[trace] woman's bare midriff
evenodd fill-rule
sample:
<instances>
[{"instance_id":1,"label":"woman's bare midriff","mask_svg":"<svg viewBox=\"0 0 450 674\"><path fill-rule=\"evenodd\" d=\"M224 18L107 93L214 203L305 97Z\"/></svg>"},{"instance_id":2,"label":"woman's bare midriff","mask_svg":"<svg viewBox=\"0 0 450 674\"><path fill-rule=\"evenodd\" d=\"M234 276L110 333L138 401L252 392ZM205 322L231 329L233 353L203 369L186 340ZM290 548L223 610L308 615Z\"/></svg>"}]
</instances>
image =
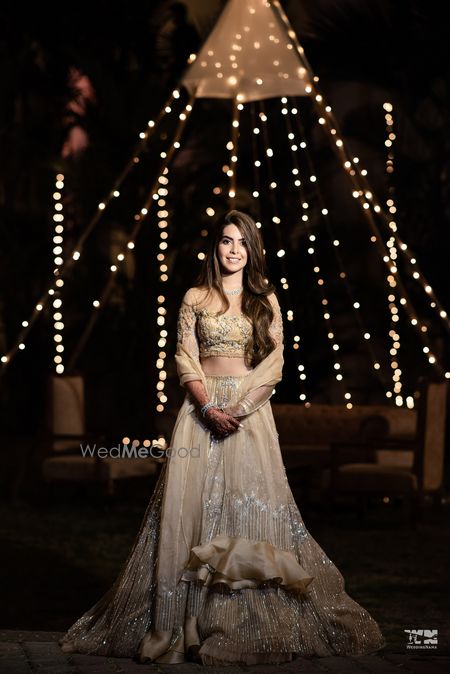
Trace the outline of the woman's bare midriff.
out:
<instances>
[{"instance_id":1,"label":"woman's bare midriff","mask_svg":"<svg viewBox=\"0 0 450 674\"><path fill-rule=\"evenodd\" d=\"M201 365L203 370L206 375L239 376L247 375L252 369L247 367L245 363L245 359L240 357L216 356L205 357L200 359Z\"/></svg>"}]
</instances>

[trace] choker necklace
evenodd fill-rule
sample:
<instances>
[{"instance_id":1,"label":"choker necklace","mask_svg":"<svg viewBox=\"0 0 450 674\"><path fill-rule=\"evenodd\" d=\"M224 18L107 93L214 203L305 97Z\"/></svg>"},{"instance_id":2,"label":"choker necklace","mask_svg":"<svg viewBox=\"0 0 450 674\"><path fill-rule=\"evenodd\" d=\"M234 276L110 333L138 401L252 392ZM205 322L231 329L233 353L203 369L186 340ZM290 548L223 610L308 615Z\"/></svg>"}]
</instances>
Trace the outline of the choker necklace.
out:
<instances>
[{"instance_id":1,"label":"choker necklace","mask_svg":"<svg viewBox=\"0 0 450 674\"><path fill-rule=\"evenodd\" d=\"M224 289L224 293L228 295L236 295L238 294L243 290L243 286L240 287L236 289L230 290L228 290L228 291Z\"/></svg>"}]
</instances>

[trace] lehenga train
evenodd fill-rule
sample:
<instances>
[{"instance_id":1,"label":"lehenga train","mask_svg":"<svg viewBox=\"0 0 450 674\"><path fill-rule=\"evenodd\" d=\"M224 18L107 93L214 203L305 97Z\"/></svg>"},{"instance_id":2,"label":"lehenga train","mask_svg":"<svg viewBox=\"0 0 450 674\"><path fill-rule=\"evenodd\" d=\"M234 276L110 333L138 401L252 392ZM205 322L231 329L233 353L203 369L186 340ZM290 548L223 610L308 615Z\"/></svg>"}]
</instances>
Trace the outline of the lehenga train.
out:
<instances>
[{"instance_id":1,"label":"lehenga train","mask_svg":"<svg viewBox=\"0 0 450 674\"><path fill-rule=\"evenodd\" d=\"M64 650L81 653L125 657L139 656L160 663L180 663L191 659L206 664L282 662L297 656L359 655L377 651L386 644L378 625L368 612L346 594L343 576L305 527L287 480L270 401L242 420L243 428L221 440L215 440L200 418L187 394L177 416L170 443L171 453L164 464L131 552L116 582L100 600L71 626L60 642ZM247 376L206 375L205 380L210 399L218 404L238 400Z\"/></svg>"}]
</instances>

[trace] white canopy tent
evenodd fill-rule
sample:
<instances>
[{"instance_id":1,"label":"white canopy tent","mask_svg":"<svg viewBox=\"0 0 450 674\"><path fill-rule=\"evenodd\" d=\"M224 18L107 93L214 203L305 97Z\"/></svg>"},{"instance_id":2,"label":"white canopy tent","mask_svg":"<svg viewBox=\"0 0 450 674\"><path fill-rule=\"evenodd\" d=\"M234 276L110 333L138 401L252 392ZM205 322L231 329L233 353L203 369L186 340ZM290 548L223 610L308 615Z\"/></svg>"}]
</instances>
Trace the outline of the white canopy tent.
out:
<instances>
[{"instance_id":1,"label":"white canopy tent","mask_svg":"<svg viewBox=\"0 0 450 674\"><path fill-rule=\"evenodd\" d=\"M293 96L304 96L308 95L305 89L308 83L307 69L293 43L272 3L267 0L229 0L211 33L192 64L181 80L182 85L197 98L233 98L242 103L274 97Z\"/></svg>"}]
</instances>

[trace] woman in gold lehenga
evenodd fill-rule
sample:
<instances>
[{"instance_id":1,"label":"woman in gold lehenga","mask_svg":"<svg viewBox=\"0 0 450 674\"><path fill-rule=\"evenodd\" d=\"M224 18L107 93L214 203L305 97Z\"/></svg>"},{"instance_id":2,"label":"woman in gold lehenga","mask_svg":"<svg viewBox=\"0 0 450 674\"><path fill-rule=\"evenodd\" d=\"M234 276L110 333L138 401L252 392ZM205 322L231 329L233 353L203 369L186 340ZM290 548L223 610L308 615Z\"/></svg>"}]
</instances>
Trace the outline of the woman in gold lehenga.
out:
<instances>
[{"instance_id":1,"label":"woman in gold lehenga","mask_svg":"<svg viewBox=\"0 0 450 674\"><path fill-rule=\"evenodd\" d=\"M117 580L107 593L69 629L60 641L63 651L122 657L137 657L140 662L179 663L192 660L205 664L284 662L299 656L360 655L380 650L386 643L374 618L346 594L343 576L306 529L287 480L270 402L274 387L282 378L283 356L283 321L274 288L267 280L262 237L252 218L238 211L231 211L218 225L196 286L186 292L178 315L176 363L181 385L187 392L175 422L168 454L130 554Z\"/></svg>"}]
</instances>

